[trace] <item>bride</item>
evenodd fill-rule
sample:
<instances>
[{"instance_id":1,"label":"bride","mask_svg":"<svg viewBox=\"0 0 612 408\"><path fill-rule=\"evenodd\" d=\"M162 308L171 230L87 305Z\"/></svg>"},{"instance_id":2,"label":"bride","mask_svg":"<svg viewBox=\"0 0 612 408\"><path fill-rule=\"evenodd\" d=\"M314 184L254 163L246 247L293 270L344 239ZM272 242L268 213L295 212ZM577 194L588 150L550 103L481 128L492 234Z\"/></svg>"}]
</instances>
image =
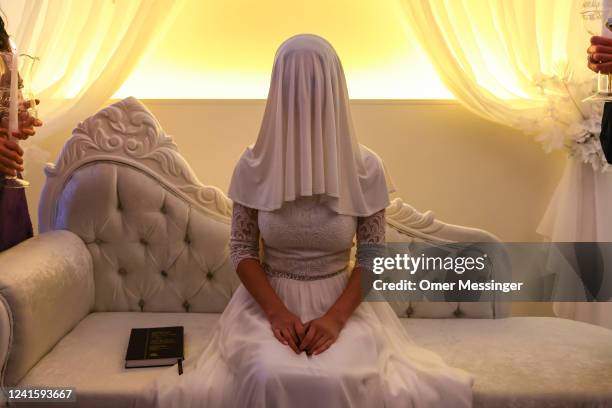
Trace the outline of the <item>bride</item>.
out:
<instances>
[{"instance_id":1,"label":"bride","mask_svg":"<svg viewBox=\"0 0 612 408\"><path fill-rule=\"evenodd\" d=\"M221 316L211 340L195 360L185 362L185 375L177 376L174 369L156 379L148 406L173 407L469 407L472 401L472 378L465 372L448 366L436 355L414 344L409 338L389 305L383 302L361 302L360 267L369 261L365 244L385 242L385 213L392 185L378 156L357 142L350 114L348 94L343 70L337 54L327 41L315 35L298 35L283 42L276 54L265 112L257 141L243 153L234 170L228 194L234 201L229 254L242 283ZM349 271L350 250L355 236L357 243L356 267Z\"/></svg>"}]
</instances>

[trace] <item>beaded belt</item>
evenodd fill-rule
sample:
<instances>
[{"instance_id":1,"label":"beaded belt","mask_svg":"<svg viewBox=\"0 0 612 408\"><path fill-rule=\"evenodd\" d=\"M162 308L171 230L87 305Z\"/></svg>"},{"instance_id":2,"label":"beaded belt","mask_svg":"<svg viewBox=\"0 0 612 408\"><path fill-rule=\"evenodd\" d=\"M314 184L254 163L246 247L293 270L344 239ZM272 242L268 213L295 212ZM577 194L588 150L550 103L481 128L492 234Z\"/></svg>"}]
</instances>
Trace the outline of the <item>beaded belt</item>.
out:
<instances>
[{"instance_id":1,"label":"beaded belt","mask_svg":"<svg viewBox=\"0 0 612 408\"><path fill-rule=\"evenodd\" d=\"M307 275L292 273L289 272L272 270L267 264L263 264L264 270L268 276L273 277L277 277L295 280L304 281L312 281L325 279L333 277L338 275L344 272L346 268L326 274L318 275Z\"/></svg>"}]
</instances>

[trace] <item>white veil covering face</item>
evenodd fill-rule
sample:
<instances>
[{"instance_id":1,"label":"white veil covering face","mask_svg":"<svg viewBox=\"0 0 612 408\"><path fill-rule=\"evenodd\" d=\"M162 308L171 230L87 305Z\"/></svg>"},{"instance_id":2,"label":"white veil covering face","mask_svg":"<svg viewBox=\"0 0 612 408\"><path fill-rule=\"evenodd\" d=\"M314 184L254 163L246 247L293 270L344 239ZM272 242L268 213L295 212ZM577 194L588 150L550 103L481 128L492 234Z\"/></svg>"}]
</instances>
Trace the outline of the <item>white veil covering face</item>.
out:
<instances>
[{"instance_id":1,"label":"white veil covering face","mask_svg":"<svg viewBox=\"0 0 612 408\"><path fill-rule=\"evenodd\" d=\"M324 39L315 35L305 34L291 37L280 46L276 54L264 116L256 143L245 150L235 167L228 194L231 199L247 207L268 211L279 209L285 201L292 201L301 196L320 195L321 201L337 213L354 216L369 216L389 205L389 193L393 192L394 188L381 160L373 151L358 143L353 126L345 77L340 61L333 47Z\"/></svg>"}]
</instances>

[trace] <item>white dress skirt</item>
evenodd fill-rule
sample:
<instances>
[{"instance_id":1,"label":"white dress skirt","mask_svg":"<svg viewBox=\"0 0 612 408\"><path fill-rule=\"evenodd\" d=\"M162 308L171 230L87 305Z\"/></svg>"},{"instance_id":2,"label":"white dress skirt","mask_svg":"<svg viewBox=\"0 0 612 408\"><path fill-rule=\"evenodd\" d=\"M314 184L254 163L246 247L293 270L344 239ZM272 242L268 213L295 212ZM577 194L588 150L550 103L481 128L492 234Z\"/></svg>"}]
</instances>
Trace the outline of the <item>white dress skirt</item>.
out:
<instances>
[{"instance_id":1,"label":"white dress skirt","mask_svg":"<svg viewBox=\"0 0 612 408\"><path fill-rule=\"evenodd\" d=\"M440 357L412 342L389 305L383 302L362 302L350 317L335 343L326 351L318 355L297 354L277 340L263 311L244 286L240 285L219 320L211 340L203 350L186 358L183 375L177 376L175 367L166 371L142 394L146 396L138 405L181 408L194 407L365 407L469 407L472 403L472 377L466 372L446 365ZM230 247L233 262L237 265L244 258L258 258L259 238L264 240L264 257L262 262L270 283L287 308L305 322L324 315L344 290L348 279L348 259L353 239L357 231L358 255L360 242L379 242L384 239L384 210L369 217L359 218L335 214L314 197L308 197L287 203L279 210L271 212L256 211L235 203Z\"/></svg>"}]
</instances>

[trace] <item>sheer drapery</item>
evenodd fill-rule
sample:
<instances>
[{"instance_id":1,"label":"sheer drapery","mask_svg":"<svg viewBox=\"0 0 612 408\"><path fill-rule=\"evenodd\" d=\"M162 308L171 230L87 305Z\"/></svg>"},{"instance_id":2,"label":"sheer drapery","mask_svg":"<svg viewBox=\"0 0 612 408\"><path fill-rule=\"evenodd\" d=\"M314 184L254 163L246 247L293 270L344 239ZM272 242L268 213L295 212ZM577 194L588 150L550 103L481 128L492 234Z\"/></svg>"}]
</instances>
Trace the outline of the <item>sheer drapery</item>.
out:
<instances>
[{"instance_id":1,"label":"sheer drapery","mask_svg":"<svg viewBox=\"0 0 612 408\"><path fill-rule=\"evenodd\" d=\"M574 0L402 0L409 32L416 36L445 86L471 111L489 120L531 131L538 131L551 123L542 123L541 119L550 107L551 98L555 99L555 109L561 109L567 121L579 119L581 113L567 96L563 84L551 80L562 79L572 69L574 80L577 76L584 77L588 74L582 57L577 65L570 57L579 52L584 55L588 38L581 26L577 6Z\"/></svg>"},{"instance_id":2,"label":"sheer drapery","mask_svg":"<svg viewBox=\"0 0 612 408\"><path fill-rule=\"evenodd\" d=\"M11 15L9 29L16 27L13 34L21 52L40 58L31 75L33 89L41 101L40 114L45 122L34 141L74 126L77 122L98 110L120 87L135 67L144 53L165 30L174 17L184 0L75 0L63 1L41 0L25 0L21 10L15 15Z\"/></svg>"},{"instance_id":3,"label":"sheer drapery","mask_svg":"<svg viewBox=\"0 0 612 408\"><path fill-rule=\"evenodd\" d=\"M416 36L443 82L462 104L475 113L489 120L517 128L536 136L546 149L565 148L570 154L567 167L538 229L539 233L554 241L612 241L612 217L607 209L612 205L612 173L599 171L607 167L600 153L598 137L602 106L580 102L590 91L592 74L586 68L586 51L589 36L582 26L580 14L581 0L402 0L409 33ZM558 315L612 327L612 303L596 304L559 304L554 308Z\"/></svg>"},{"instance_id":4,"label":"sheer drapery","mask_svg":"<svg viewBox=\"0 0 612 408\"><path fill-rule=\"evenodd\" d=\"M44 182L43 166L50 158L45 148L45 139L55 135L63 135L67 138L78 122L94 113L104 105L127 79L145 53L165 31L174 19L185 0L25 0L19 3L11 1L3 4L8 20L8 33L14 37L21 53L26 53L39 59L34 66L29 76L24 72L31 84L36 97L40 99L39 114L44 123L34 138L22 143L25 153L26 170L23 175L32 183L27 190L30 212L36 229L36 208L40 191Z\"/></svg>"},{"instance_id":5,"label":"sheer drapery","mask_svg":"<svg viewBox=\"0 0 612 408\"><path fill-rule=\"evenodd\" d=\"M558 241L612 242L612 218L609 213L612 206L612 172L608 171L604 172L593 171L591 167L570 157L567 164L560 182L554 194L548 209L539 227L539 232ZM554 311L558 316L597 324L612 329L612 302L583 303L560 302L554 304ZM603 288L609 288L612 284L612 277L606 274L602 283ZM610 269L605 256L602 264L606 271Z\"/></svg>"}]
</instances>

